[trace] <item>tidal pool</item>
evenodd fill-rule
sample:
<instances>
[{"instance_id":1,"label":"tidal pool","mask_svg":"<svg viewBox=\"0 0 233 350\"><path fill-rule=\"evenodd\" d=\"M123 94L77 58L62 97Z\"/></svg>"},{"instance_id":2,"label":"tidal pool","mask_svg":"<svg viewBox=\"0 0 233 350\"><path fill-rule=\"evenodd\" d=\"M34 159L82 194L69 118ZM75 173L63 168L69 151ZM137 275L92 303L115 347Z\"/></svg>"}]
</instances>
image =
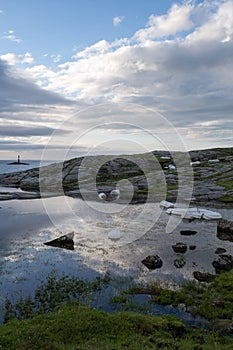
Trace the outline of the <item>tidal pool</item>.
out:
<instances>
[{"instance_id":1,"label":"tidal pool","mask_svg":"<svg viewBox=\"0 0 233 350\"><path fill-rule=\"evenodd\" d=\"M131 281L145 283L160 280L173 285L188 279L193 279L193 271L199 271L215 273L212 262L216 257L215 251L217 247L225 248L228 254L233 254L233 243L226 241L222 241L217 238L217 221L198 221L189 222L174 218L174 229L170 234L165 230L170 217L160 209L158 203L131 205L125 206L117 203L87 202L77 199L62 196L50 198L27 200L12 200L0 202L0 266L1 280L0 284L1 294L1 321L3 317L3 308L6 297L15 302L21 297L32 295L37 287L43 282L52 270L59 275L64 274L90 280L99 275L108 272L118 281L122 278L127 278ZM43 243L73 231L74 233L74 251L47 246ZM163 262L162 268L151 271L142 264L141 260L150 255L159 255ZM171 247L180 241L188 246L185 254L175 253ZM107 296L105 291L99 298L98 302L105 309L111 309L105 302ZM170 311L166 308L159 308L150 312L157 313L176 313L179 311ZM221 214L228 219L232 216L233 210L221 209ZM109 233L116 229L120 233L117 239L111 239ZM117 292L117 283L106 291L113 294ZM181 231L196 231L196 235L182 235ZM176 268L175 260L183 261L182 267ZM147 296L135 298L140 303L142 298L146 301Z\"/></svg>"}]
</instances>

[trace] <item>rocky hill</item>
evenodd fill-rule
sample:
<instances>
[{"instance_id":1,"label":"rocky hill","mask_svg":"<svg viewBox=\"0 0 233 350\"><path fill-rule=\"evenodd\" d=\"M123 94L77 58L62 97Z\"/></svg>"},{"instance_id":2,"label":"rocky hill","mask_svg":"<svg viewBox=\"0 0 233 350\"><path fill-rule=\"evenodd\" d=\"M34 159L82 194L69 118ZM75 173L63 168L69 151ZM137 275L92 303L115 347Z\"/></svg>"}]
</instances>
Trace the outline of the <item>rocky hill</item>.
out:
<instances>
[{"instance_id":1,"label":"rocky hill","mask_svg":"<svg viewBox=\"0 0 233 350\"><path fill-rule=\"evenodd\" d=\"M155 151L151 153L119 156L94 156L75 158L61 163L57 163L41 168L32 169L21 172L0 175L0 185L5 186L18 187L24 190L37 192L37 197L41 194L58 195L62 192L69 196L93 199L98 198L98 193L103 192L107 193L117 187L121 189L121 200L133 197L131 203L145 202L147 200L164 199L164 193L168 200L176 200L178 192L192 192L192 199L199 203L211 203L211 205L223 205L233 207L233 148L216 148L212 149L191 151L187 154L181 152Z\"/></svg>"}]
</instances>

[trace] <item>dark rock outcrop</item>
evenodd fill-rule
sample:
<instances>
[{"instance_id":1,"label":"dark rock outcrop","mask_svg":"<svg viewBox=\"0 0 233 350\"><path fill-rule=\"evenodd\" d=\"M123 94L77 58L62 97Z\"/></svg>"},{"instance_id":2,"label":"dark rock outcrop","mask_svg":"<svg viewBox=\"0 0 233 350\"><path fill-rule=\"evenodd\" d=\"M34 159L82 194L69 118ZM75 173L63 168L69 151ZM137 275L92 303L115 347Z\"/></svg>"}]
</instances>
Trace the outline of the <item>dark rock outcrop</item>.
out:
<instances>
[{"instance_id":1,"label":"dark rock outcrop","mask_svg":"<svg viewBox=\"0 0 233 350\"><path fill-rule=\"evenodd\" d=\"M172 248L175 253L180 253L184 254L187 250L187 244L180 242L179 242L174 245L172 245Z\"/></svg>"},{"instance_id":2,"label":"dark rock outcrop","mask_svg":"<svg viewBox=\"0 0 233 350\"><path fill-rule=\"evenodd\" d=\"M217 255L223 254L227 251L225 250L227 249L219 247L215 250L215 254L219 254Z\"/></svg>"},{"instance_id":3,"label":"dark rock outcrop","mask_svg":"<svg viewBox=\"0 0 233 350\"><path fill-rule=\"evenodd\" d=\"M220 273L224 271L229 271L233 269L233 256L228 254L221 254L217 259L212 262L212 264L215 269L216 273Z\"/></svg>"},{"instance_id":4,"label":"dark rock outcrop","mask_svg":"<svg viewBox=\"0 0 233 350\"><path fill-rule=\"evenodd\" d=\"M153 256L148 256L140 262L142 262L142 264L143 264L150 270L152 270L157 269L162 267L163 263L161 258L157 255Z\"/></svg>"},{"instance_id":5,"label":"dark rock outcrop","mask_svg":"<svg viewBox=\"0 0 233 350\"><path fill-rule=\"evenodd\" d=\"M74 250L74 243L73 238L74 234L73 232L66 235L64 235L58 238L48 242L46 242L43 244L50 246L57 247L70 250Z\"/></svg>"},{"instance_id":6,"label":"dark rock outcrop","mask_svg":"<svg viewBox=\"0 0 233 350\"><path fill-rule=\"evenodd\" d=\"M204 282L208 283L212 282L215 278L216 276L212 274L206 272L194 271L193 274L194 278L200 282Z\"/></svg>"},{"instance_id":7,"label":"dark rock outcrop","mask_svg":"<svg viewBox=\"0 0 233 350\"><path fill-rule=\"evenodd\" d=\"M222 240L227 240L233 242L233 221L226 220L224 219L220 219L222 220L218 220L217 227L217 237Z\"/></svg>"},{"instance_id":8,"label":"dark rock outcrop","mask_svg":"<svg viewBox=\"0 0 233 350\"><path fill-rule=\"evenodd\" d=\"M181 229L180 234L185 236L189 236L197 234L197 231L193 230L182 230Z\"/></svg>"}]
</instances>

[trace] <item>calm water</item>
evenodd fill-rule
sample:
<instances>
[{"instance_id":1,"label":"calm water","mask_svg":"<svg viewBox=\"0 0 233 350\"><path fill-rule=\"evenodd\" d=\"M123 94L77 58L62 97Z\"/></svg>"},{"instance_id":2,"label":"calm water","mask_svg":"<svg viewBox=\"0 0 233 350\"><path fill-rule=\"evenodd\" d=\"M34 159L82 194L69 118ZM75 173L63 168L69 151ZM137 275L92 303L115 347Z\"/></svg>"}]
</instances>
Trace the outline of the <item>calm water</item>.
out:
<instances>
[{"instance_id":1,"label":"calm water","mask_svg":"<svg viewBox=\"0 0 233 350\"><path fill-rule=\"evenodd\" d=\"M1 276L0 287L0 324L3 318L3 311L5 298L9 298L13 301L19 300L21 296L33 295L36 288L48 275L51 271L55 271L57 275L66 274L86 279L92 279L97 275L109 272L116 278L116 282L101 295L93 306L112 311L112 307L107 301L112 296L118 295L122 287L121 278L128 278L139 282L151 282L159 279L173 282L192 278L192 273L196 270L213 272L212 261L216 256L215 249L220 246L226 248L228 253L233 254L233 243L220 241L216 236L216 222L202 222L188 223L180 222L172 234L166 232L166 226L169 216L162 210L160 217L156 218L155 214L158 209L152 202L147 207L140 205L126 206L100 202L98 208L95 203L60 196L62 197L28 200L10 200L0 202L0 272ZM137 296L139 306L146 301L146 311L155 314L174 314L181 317L187 321L193 322L193 318L177 309L162 308L150 305L150 298L146 296ZM74 251L45 246L43 243L58 237L73 230L75 247ZM171 245L181 241L188 245L196 244L196 251L188 250L184 257L186 263L183 268L177 269L173 261L181 256L173 252ZM141 262L146 256L157 254L163 259L163 268L150 272ZM118 229L122 234L120 240L115 242L109 239L108 234L114 229ZM180 231L185 229L194 229L198 233L194 236L181 236ZM223 211L224 217L228 214Z\"/></svg>"},{"instance_id":2,"label":"calm water","mask_svg":"<svg viewBox=\"0 0 233 350\"><path fill-rule=\"evenodd\" d=\"M0 202L0 272L1 276L0 287L0 324L3 318L3 310L5 298L9 298L13 301L19 300L21 296L33 295L36 288L52 270L59 275L63 273L89 279L109 271L114 275L120 277L129 277L138 282L152 282L158 279L168 281L172 283L193 278L193 271L197 270L215 273L211 262L216 258L215 249L219 247L225 248L228 254L233 254L233 243L219 240L216 235L217 231L216 222L208 222L198 221L190 223L181 221L176 226L172 233L166 233L166 227L169 217L163 210L158 216L159 210L156 204L128 206L99 202L87 202L72 198L63 197L29 200L9 200ZM74 232L75 251L71 251L45 246L44 242L58 237L72 231ZM8 165L9 161L0 161L0 173L6 173L28 169L40 166L40 161L31 160L29 165ZM147 255L158 255L163 259L163 268L150 272L141 262ZM188 249L184 256L174 253L172 245L178 242L185 242L188 246L195 245L195 250ZM150 309L148 304L148 311L154 314L165 313L175 314L187 320L188 314L179 315L177 310L170 310L157 307ZM117 229L122 234L120 240L115 242L109 239L109 232ZM112 309L104 302L110 295L103 294L99 301L105 310ZM233 210L221 209L220 213L227 219L232 218ZM182 236L180 231L188 229L195 230L197 235L191 236ZM174 261L182 258L186 264L181 268L174 267ZM112 287L111 292L115 296L119 291Z\"/></svg>"},{"instance_id":3,"label":"calm water","mask_svg":"<svg viewBox=\"0 0 233 350\"><path fill-rule=\"evenodd\" d=\"M24 159L26 160L22 160L22 162L29 163L28 165L17 165L19 164L14 165L10 165L8 164L17 160L0 160L0 174L7 173L22 171L34 168L41 166L46 165L53 163L53 161L50 161L41 163L41 161L39 160L28 160Z\"/></svg>"}]
</instances>

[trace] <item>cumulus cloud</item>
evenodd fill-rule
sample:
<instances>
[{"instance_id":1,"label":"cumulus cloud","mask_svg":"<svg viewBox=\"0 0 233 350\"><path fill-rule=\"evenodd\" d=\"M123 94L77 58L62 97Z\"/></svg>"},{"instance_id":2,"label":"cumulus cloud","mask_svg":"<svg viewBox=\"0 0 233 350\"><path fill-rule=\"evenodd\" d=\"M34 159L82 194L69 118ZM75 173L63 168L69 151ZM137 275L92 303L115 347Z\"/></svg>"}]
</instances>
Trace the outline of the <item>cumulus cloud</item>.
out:
<instances>
[{"instance_id":1,"label":"cumulus cloud","mask_svg":"<svg viewBox=\"0 0 233 350\"><path fill-rule=\"evenodd\" d=\"M140 30L136 32L134 38L139 41L152 40L157 38L166 37L171 35L173 36L177 33L190 30L194 25L190 17L194 6L189 3L181 5L174 4L166 15L159 16L151 15L148 22L147 27Z\"/></svg>"},{"instance_id":2,"label":"cumulus cloud","mask_svg":"<svg viewBox=\"0 0 233 350\"><path fill-rule=\"evenodd\" d=\"M27 51L24 55L20 54L18 55L13 53L9 53L1 55L0 54L0 59L1 59L11 65L28 63L33 63L34 59L32 56L32 54L28 52Z\"/></svg>"},{"instance_id":3,"label":"cumulus cloud","mask_svg":"<svg viewBox=\"0 0 233 350\"><path fill-rule=\"evenodd\" d=\"M49 56L52 58L52 59L54 63L59 63L62 57L62 55L58 54L54 55Z\"/></svg>"},{"instance_id":4,"label":"cumulus cloud","mask_svg":"<svg viewBox=\"0 0 233 350\"><path fill-rule=\"evenodd\" d=\"M113 19L113 24L115 27L119 26L124 19L124 16L120 16L119 18L119 16L115 16Z\"/></svg>"},{"instance_id":5,"label":"cumulus cloud","mask_svg":"<svg viewBox=\"0 0 233 350\"><path fill-rule=\"evenodd\" d=\"M9 40L13 42L19 43L22 42L22 39L18 38L15 34L14 30L9 30L6 32L4 32L4 34L2 38L3 39Z\"/></svg>"},{"instance_id":6,"label":"cumulus cloud","mask_svg":"<svg viewBox=\"0 0 233 350\"><path fill-rule=\"evenodd\" d=\"M118 103L135 103L161 112L167 119L181 134L188 148L194 148L214 146L216 141L232 146L232 116L233 104L232 100L233 88L233 2L228 1L204 1L198 4L189 1L180 5L174 4L166 14L161 16L151 15L145 28L141 28L130 38L122 38L116 41L110 42L102 40L78 52L68 61L58 65L55 69L41 65L29 66L26 71L37 83L50 91L55 91L76 100L80 106L96 105L96 103L111 102L113 108L105 108L110 112L97 113L95 108L78 115L76 125L85 130L97 123L107 123L111 117L116 121L123 121L142 126L153 132L160 126L155 116L143 114L135 109L134 113L122 112L116 107ZM133 126L127 132L134 132ZM164 135L168 138L167 133L163 130ZM226 137L222 137L225 131Z\"/></svg>"}]
</instances>

